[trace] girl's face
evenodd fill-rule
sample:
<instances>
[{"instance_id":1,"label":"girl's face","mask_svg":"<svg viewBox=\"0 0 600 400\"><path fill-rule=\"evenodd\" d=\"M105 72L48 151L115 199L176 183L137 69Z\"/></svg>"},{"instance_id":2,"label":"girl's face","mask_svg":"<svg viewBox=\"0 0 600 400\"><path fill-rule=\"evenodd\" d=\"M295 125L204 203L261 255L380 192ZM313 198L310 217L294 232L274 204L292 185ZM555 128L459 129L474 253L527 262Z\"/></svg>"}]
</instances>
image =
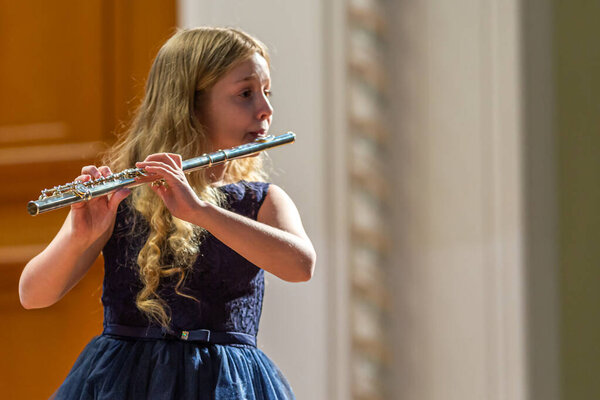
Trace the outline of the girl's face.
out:
<instances>
[{"instance_id":1,"label":"girl's face","mask_svg":"<svg viewBox=\"0 0 600 400\"><path fill-rule=\"evenodd\" d=\"M209 91L200 116L202 122L213 145L213 150L225 149L254 141L257 138L267 134L272 118L273 109L269 101L271 81L269 68L265 59L256 52L251 58L238 64L220 79Z\"/></svg>"}]
</instances>

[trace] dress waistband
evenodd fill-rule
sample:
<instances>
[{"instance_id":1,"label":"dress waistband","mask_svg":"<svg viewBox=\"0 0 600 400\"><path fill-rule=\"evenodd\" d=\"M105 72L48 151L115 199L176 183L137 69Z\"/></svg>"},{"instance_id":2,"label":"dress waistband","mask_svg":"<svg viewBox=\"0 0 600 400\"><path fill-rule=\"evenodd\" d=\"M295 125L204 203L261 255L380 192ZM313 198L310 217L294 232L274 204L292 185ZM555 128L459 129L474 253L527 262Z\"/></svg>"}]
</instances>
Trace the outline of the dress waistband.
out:
<instances>
[{"instance_id":1,"label":"dress waistband","mask_svg":"<svg viewBox=\"0 0 600 400\"><path fill-rule=\"evenodd\" d=\"M136 327L114 324L104 325L103 334L107 334L121 336L148 339L180 340L185 341L210 343L213 344L241 344L250 345L256 347L256 337L248 334L237 332L216 332L204 329L185 331L173 331L169 332L164 329L156 327Z\"/></svg>"}]
</instances>

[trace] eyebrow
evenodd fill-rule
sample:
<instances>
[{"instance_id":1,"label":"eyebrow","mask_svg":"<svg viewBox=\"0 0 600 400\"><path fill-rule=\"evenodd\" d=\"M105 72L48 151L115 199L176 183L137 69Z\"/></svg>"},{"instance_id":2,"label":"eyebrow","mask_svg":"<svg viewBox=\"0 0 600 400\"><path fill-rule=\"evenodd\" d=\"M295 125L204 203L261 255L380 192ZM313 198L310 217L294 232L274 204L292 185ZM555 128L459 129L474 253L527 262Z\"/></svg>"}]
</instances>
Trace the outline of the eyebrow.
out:
<instances>
[{"instance_id":1,"label":"eyebrow","mask_svg":"<svg viewBox=\"0 0 600 400\"><path fill-rule=\"evenodd\" d=\"M254 73L236 81L234 82L237 83L254 80L258 80L260 81L259 75ZM270 81L270 79L267 80Z\"/></svg>"}]
</instances>

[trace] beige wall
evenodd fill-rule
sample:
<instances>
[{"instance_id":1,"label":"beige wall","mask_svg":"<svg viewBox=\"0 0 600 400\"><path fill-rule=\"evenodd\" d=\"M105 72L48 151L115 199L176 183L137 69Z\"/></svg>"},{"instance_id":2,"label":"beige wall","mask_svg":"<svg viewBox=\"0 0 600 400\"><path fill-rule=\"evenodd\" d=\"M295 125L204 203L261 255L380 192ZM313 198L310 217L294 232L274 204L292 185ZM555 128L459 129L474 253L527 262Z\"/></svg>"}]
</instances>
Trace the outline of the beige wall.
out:
<instances>
[{"instance_id":1,"label":"beige wall","mask_svg":"<svg viewBox=\"0 0 600 400\"><path fill-rule=\"evenodd\" d=\"M324 172L326 133L324 127L323 74L322 5L318 0L298 1L180 0L179 25L186 27L201 25L234 26L242 28L265 42L271 51L274 117L271 133L276 134L291 130L297 133L296 144L269 152L275 169L272 180L285 189L295 202L302 216L304 225L315 246L318 256L315 275L310 282L301 284L286 283L271 275L267 276L265 299L258 339L259 346L279 366L290 382L299 399L327 399L328 377L332 370L327 368L329 355L326 347L329 336L327 290L329 246L326 236L327 222L325 196L327 181Z\"/></svg>"},{"instance_id":2,"label":"beige wall","mask_svg":"<svg viewBox=\"0 0 600 400\"><path fill-rule=\"evenodd\" d=\"M395 321L395 398L422 400L445 399L527 399L526 313L525 290L523 177L520 16L519 1L484 1L472 0L448 1L430 0L418 2L395 2L393 8L393 60L395 104L395 174L391 182L398 205L394 218L397 243L393 279L396 286L394 304L398 317Z\"/></svg>"}]
</instances>

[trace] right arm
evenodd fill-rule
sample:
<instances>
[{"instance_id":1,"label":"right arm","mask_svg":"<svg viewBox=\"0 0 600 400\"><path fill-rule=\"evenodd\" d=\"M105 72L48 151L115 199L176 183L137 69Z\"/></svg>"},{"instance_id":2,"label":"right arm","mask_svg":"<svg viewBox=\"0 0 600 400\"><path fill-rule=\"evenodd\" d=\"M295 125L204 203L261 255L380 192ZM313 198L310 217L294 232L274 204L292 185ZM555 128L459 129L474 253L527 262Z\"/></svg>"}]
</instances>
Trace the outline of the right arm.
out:
<instances>
[{"instance_id":1,"label":"right arm","mask_svg":"<svg viewBox=\"0 0 600 400\"><path fill-rule=\"evenodd\" d=\"M109 238L113 229L118 205L129 193L129 189L121 189L109 197L105 196L72 205L71 210L59 232L52 241L43 251L28 262L21 275L19 283L19 293L21 304L27 309L47 307L57 302L71 289L78 283L91 267ZM82 175L76 179L86 181L94 177L107 176L111 173L108 167L87 166L82 169Z\"/></svg>"}]
</instances>

